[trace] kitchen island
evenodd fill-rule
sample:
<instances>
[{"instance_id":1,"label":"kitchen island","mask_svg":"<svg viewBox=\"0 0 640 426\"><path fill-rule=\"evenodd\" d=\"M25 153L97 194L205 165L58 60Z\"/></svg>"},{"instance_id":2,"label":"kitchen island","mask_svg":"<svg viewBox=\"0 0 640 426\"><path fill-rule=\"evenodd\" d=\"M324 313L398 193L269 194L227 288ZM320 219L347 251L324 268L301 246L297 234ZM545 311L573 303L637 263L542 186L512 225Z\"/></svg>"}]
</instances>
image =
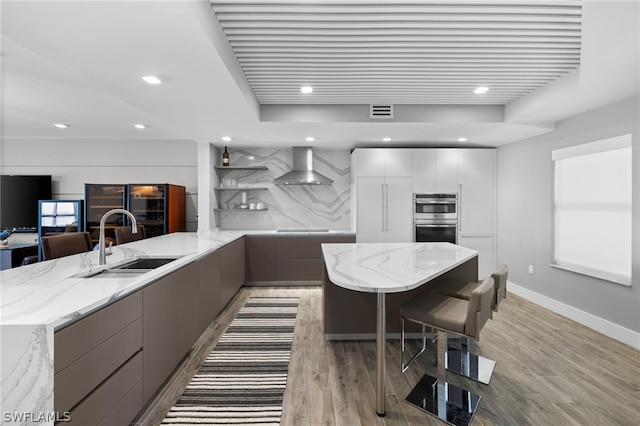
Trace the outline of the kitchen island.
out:
<instances>
[{"instance_id":1,"label":"kitchen island","mask_svg":"<svg viewBox=\"0 0 640 426\"><path fill-rule=\"evenodd\" d=\"M323 291L325 337L330 338L371 338L374 331L376 340L376 411L379 416L385 416L385 385L386 377L385 346L387 329L397 330L400 325L399 307L406 301L428 288L428 283L441 278L453 278L469 282L478 280L478 251L447 243L361 243L357 244L321 244L326 270ZM387 302L387 293L391 296Z\"/></svg>"},{"instance_id":2,"label":"kitchen island","mask_svg":"<svg viewBox=\"0 0 640 426\"><path fill-rule=\"evenodd\" d=\"M168 334L160 322L172 327L172 334L178 333L177 342L171 342L175 360L161 365L169 373L193 340L199 336L198 332L222 308L244 282L244 235L276 235L284 237L301 233L276 233L272 231L230 231L214 230L195 233L175 233L113 247L106 265L98 266L98 252L83 253L0 272L1 393L3 424L50 424L65 419L65 412L54 412L60 395L57 391L54 399L54 375L57 387L64 380L57 380L60 374L66 374L70 367L61 367L59 349L67 352L66 345L54 344L54 338L84 332L84 336L97 336L96 330L105 335L90 348L82 349L88 354L99 356L103 344L110 343L112 348L120 349L130 342L131 354L123 354L124 364L115 367L123 380L110 382L116 373L100 380L100 387L121 385L134 375L129 372L140 370L141 358L167 353L162 347L152 349L139 343L148 339L152 332L161 337ZM142 258L162 258L173 260L164 265L140 274L98 273ZM165 323L170 313L178 320L188 325L187 332L181 335L175 324ZM209 317L197 318L198 306L210 308ZM350 231L306 234L336 236L353 235ZM89 403L92 395L99 400L99 388L92 389L82 403ZM144 362L144 370L157 367L150 362ZM82 359L67 356L70 364ZM133 384L131 389L140 393L140 385ZM84 337L75 341L87 342L92 339ZM144 400L153 391L144 390ZM160 386L164 378L156 374L149 374L158 377ZM154 325L151 316L161 321ZM133 398L121 398L124 404ZM70 338L69 348L76 343ZM162 306L172 307L170 312ZM66 380L71 386L74 380ZM208 299L210 304L202 305ZM103 352L110 359L109 352Z\"/></svg>"}]
</instances>

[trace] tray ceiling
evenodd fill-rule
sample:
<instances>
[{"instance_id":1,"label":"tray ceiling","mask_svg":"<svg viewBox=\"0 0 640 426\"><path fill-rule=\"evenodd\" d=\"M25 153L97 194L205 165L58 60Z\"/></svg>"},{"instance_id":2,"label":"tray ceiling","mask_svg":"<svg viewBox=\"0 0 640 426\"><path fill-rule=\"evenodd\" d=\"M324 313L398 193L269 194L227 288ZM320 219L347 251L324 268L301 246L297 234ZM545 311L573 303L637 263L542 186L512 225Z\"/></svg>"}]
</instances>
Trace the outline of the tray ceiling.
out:
<instances>
[{"instance_id":1,"label":"tray ceiling","mask_svg":"<svg viewBox=\"0 0 640 426\"><path fill-rule=\"evenodd\" d=\"M363 103L423 104L508 104L578 68L580 64L582 6L580 1L426 1L406 0L401 2L387 1L330 0L310 2L283 0L257 0L248 2L237 0L210 0L211 5L247 80L260 104L354 104ZM472 93L477 86L487 86L491 89L482 96ZM313 85L313 94L301 94L302 85Z\"/></svg>"}]
</instances>

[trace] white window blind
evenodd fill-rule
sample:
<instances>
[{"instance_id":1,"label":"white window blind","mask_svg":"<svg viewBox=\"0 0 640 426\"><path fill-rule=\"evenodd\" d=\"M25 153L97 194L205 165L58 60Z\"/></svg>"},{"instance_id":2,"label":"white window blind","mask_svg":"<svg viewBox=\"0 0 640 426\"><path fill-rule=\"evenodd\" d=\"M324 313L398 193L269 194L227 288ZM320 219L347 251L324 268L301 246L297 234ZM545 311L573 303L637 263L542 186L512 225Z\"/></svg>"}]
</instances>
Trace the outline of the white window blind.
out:
<instances>
[{"instance_id":1,"label":"white window blind","mask_svg":"<svg viewBox=\"0 0 640 426\"><path fill-rule=\"evenodd\" d=\"M554 165L554 196L553 209L554 253L553 266L631 286L632 212L632 173L631 134L613 138L553 151L552 158Z\"/></svg>"}]
</instances>

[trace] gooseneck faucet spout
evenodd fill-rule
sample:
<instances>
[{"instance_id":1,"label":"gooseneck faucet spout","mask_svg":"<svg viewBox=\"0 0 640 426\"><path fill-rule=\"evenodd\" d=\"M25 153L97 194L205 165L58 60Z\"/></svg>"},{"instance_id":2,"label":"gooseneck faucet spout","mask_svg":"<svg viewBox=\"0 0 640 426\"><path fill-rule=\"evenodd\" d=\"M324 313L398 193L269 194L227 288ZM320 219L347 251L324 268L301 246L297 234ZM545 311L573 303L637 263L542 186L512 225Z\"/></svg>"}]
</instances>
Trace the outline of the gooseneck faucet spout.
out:
<instances>
[{"instance_id":1,"label":"gooseneck faucet spout","mask_svg":"<svg viewBox=\"0 0 640 426\"><path fill-rule=\"evenodd\" d=\"M131 220L132 224L132 228L131 233L137 233L138 231L137 222L135 216L130 212L124 209L113 209L106 212L102 217L100 221L99 236L99 265L106 265L105 238L105 226L107 218L114 214L124 214L128 215Z\"/></svg>"}]
</instances>

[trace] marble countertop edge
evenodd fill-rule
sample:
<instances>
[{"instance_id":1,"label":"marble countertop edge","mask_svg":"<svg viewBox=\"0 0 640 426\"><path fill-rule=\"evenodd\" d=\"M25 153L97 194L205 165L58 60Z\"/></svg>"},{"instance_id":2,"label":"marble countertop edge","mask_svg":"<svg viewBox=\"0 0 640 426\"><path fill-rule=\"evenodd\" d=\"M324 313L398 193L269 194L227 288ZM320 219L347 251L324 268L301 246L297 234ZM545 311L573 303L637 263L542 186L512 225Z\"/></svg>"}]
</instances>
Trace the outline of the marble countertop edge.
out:
<instances>
[{"instance_id":1,"label":"marble countertop edge","mask_svg":"<svg viewBox=\"0 0 640 426\"><path fill-rule=\"evenodd\" d=\"M226 230L215 229L206 231L174 233L112 247L112 254L107 257L107 265L98 265L98 251L74 255L12 269L0 271L0 325L45 325L60 328L156 281L164 276L204 257L210 253L245 236L275 235L280 236L321 236L356 235L350 231L312 232L277 232L273 230ZM84 277L137 259L157 257L177 258L173 262L132 278L92 278Z\"/></svg>"},{"instance_id":2,"label":"marble countertop edge","mask_svg":"<svg viewBox=\"0 0 640 426\"><path fill-rule=\"evenodd\" d=\"M477 255L478 251L447 243L357 243L355 244L322 244L323 255L329 279L334 284L350 290L374 293L397 293L411 290L446 273Z\"/></svg>"}]
</instances>

